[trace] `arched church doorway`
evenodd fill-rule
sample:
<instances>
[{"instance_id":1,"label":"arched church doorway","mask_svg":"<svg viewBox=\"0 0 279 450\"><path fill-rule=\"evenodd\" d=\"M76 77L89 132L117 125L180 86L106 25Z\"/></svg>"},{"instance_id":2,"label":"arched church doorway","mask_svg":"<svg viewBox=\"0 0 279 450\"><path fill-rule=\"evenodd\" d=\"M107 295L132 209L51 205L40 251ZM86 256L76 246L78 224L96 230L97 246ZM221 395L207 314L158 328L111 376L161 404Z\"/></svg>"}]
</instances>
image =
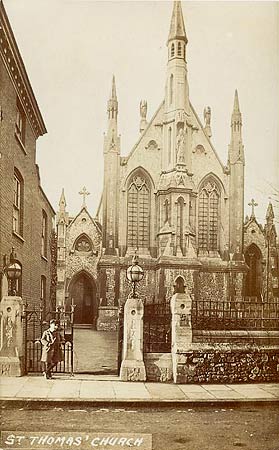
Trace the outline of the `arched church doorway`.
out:
<instances>
[{"instance_id":1,"label":"arched church doorway","mask_svg":"<svg viewBox=\"0 0 279 450\"><path fill-rule=\"evenodd\" d=\"M249 270L246 276L245 289L245 296L252 296L260 298L262 290L262 255L260 250L257 245L252 244L245 250L245 260L249 268Z\"/></svg>"},{"instance_id":2,"label":"arched church doorway","mask_svg":"<svg viewBox=\"0 0 279 450\"><path fill-rule=\"evenodd\" d=\"M86 272L82 271L73 278L70 284L69 289L69 303L73 302L75 306L74 321L75 324L91 325L96 326L96 322L97 318L98 308L96 296L96 285L94 279Z\"/></svg>"},{"instance_id":3,"label":"arched church doorway","mask_svg":"<svg viewBox=\"0 0 279 450\"><path fill-rule=\"evenodd\" d=\"M68 306L72 303L76 305L74 313L74 373L81 373L108 374L117 374L117 331L98 330L97 324L98 312L97 290L94 278L87 271L81 271L74 276L69 285L68 294Z\"/></svg>"}]
</instances>

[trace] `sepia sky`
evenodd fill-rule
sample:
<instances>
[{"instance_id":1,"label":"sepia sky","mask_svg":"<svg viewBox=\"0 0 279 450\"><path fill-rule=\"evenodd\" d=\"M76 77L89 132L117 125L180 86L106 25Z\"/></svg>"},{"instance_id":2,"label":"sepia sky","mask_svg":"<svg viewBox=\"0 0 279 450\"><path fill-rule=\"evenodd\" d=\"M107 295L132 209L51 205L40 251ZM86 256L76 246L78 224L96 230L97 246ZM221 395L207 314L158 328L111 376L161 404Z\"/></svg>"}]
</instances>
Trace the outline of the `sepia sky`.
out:
<instances>
[{"instance_id":1,"label":"sepia sky","mask_svg":"<svg viewBox=\"0 0 279 450\"><path fill-rule=\"evenodd\" d=\"M163 99L167 57L166 45L172 9L172 1L121 1L63 0L3 0L7 12L48 132L37 142L37 161L40 166L42 186L56 211L62 187L65 191L68 209L72 215L79 211L83 199L77 194L85 184L91 194L87 199L88 208L94 217L102 191L103 169L103 136L107 124L106 107L113 73L115 73L119 106L119 132L121 136L121 155L127 155L139 137L139 105L141 98L148 101L147 119L151 118ZM278 220L279 192L279 146L278 142L279 98L279 67L278 2L182 2L188 42L187 54L190 100L203 122L203 107L210 105L212 112L212 141L222 161L226 165L230 131L230 120L233 104L234 89L238 89L243 125L243 137L246 158L245 199L245 214L251 213L247 204L253 196L259 205L256 209L257 219L263 223L268 202L271 197Z\"/></svg>"}]
</instances>

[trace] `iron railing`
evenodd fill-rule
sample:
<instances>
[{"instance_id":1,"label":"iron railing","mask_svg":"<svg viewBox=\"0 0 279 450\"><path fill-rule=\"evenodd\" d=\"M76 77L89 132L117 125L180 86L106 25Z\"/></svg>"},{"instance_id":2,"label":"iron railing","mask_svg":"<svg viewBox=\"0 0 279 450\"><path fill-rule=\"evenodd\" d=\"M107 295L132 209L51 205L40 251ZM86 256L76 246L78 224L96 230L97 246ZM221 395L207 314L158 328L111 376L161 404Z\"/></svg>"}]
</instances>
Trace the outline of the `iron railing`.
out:
<instances>
[{"instance_id":1,"label":"iron railing","mask_svg":"<svg viewBox=\"0 0 279 450\"><path fill-rule=\"evenodd\" d=\"M240 301L226 300L220 301L198 299L192 301L192 331L199 330L279 330L279 298L269 300L269 302L260 302L257 297L245 297ZM170 303L165 299L160 302L153 302L144 306L144 353L156 353L160 352L165 353L171 352L171 316Z\"/></svg>"},{"instance_id":2,"label":"iron railing","mask_svg":"<svg viewBox=\"0 0 279 450\"><path fill-rule=\"evenodd\" d=\"M171 316L170 303L165 298L162 302L157 302L153 299L152 303L144 305L143 329L144 339L143 338L144 346L144 352L153 353L167 353L171 352Z\"/></svg>"},{"instance_id":3,"label":"iron railing","mask_svg":"<svg viewBox=\"0 0 279 450\"><path fill-rule=\"evenodd\" d=\"M42 345L40 340L44 330L48 329L49 320L56 319L59 325L59 330L62 336L63 340L61 344L62 356L62 360L57 365L54 370L54 372L61 373L73 373L73 329L73 310L66 312L61 309L57 308L57 310L48 312L44 317L41 309L27 310L25 312L25 324L24 322L25 336L24 342L25 348L25 373L36 372L41 372L41 361Z\"/></svg>"},{"instance_id":4,"label":"iron railing","mask_svg":"<svg viewBox=\"0 0 279 450\"><path fill-rule=\"evenodd\" d=\"M199 299L192 302L192 328L196 330L279 330L279 299L273 299L266 303L258 300L257 297L245 297L240 301L214 301Z\"/></svg>"}]
</instances>

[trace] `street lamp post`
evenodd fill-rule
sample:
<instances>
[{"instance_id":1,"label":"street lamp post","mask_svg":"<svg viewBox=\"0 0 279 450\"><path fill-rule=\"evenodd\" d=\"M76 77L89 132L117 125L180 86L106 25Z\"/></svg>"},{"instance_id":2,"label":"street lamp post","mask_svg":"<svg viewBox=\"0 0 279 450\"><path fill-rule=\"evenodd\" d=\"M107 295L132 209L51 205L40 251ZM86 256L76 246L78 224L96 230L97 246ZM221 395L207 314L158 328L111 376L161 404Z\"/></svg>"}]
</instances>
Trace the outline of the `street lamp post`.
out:
<instances>
[{"instance_id":1,"label":"street lamp post","mask_svg":"<svg viewBox=\"0 0 279 450\"><path fill-rule=\"evenodd\" d=\"M137 298L136 289L136 283L140 282L144 276L144 272L142 267L138 264L138 256L136 252L135 250L135 255L133 256L132 265L127 268L126 275L129 282L133 283L132 293L131 293L133 298Z\"/></svg>"},{"instance_id":2,"label":"street lamp post","mask_svg":"<svg viewBox=\"0 0 279 450\"><path fill-rule=\"evenodd\" d=\"M127 280L133 284L132 292L130 293L124 306L124 313L119 324L119 335L120 339L119 344L119 355L120 377L122 381L146 381L146 371L143 356L143 319L144 307L142 299L136 294L136 283L140 282L144 275L143 268L139 265L136 251L132 261L132 265L128 267L126 272Z\"/></svg>"},{"instance_id":3,"label":"street lamp post","mask_svg":"<svg viewBox=\"0 0 279 450\"><path fill-rule=\"evenodd\" d=\"M21 265L17 262L16 257L14 250L12 247L12 251L10 255L10 262L4 269L8 280L9 282L9 290L8 294L11 296L16 296L17 294L16 282L20 277L22 272Z\"/></svg>"},{"instance_id":4,"label":"street lamp post","mask_svg":"<svg viewBox=\"0 0 279 450\"><path fill-rule=\"evenodd\" d=\"M126 272L126 276L129 282L133 283L132 291L128 298L137 298L136 289L136 283L140 282L144 276L144 272L142 268L138 263L138 258L136 250L132 260L132 265L127 268ZM124 330L124 304L119 304L118 321L118 370L120 370L122 359L123 340Z\"/></svg>"}]
</instances>

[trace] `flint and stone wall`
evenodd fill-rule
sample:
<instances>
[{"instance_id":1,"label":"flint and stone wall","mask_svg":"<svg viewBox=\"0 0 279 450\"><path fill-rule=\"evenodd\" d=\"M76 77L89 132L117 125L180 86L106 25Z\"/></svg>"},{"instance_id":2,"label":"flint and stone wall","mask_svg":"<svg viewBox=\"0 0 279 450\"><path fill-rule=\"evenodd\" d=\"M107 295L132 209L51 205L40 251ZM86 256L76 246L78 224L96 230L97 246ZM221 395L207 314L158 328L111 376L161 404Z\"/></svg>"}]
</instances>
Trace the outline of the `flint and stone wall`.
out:
<instances>
[{"instance_id":1,"label":"flint and stone wall","mask_svg":"<svg viewBox=\"0 0 279 450\"><path fill-rule=\"evenodd\" d=\"M226 349L218 349L211 346L206 350L192 350L180 353L177 356L178 363L177 368L177 383L183 384L200 383L242 383L247 382L251 383L270 382L279 382L279 350L275 347L256 347L228 345ZM144 358L146 369L147 381L160 382L173 382L172 357L171 353L145 353Z\"/></svg>"},{"instance_id":2,"label":"flint and stone wall","mask_svg":"<svg viewBox=\"0 0 279 450\"><path fill-rule=\"evenodd\" d=\"M194 350L177 354L178 361L177 372L177 383L215 383L272 382L279 382L279 352L278 348L263 348L251 347L246 349L242 346L235 347L232 345L223 349L219 349L212 347L205 350Z\"/></svg>"},{"instance_id":3,"label":"flint and stone wall","mask_svg":"<svg viewBox=\"0 0 279 450\"><path fill-rule=\"evenodd\" d=\"M191 298L188 293L176 293L171 300L172 324L172 346L171 353L145 353L144 358L148 381L167 382L173 381L178 384L205 383L234 383L257 382L279 382L279 332L262 330L258 331L233 330L229 332L225 330L193 332L191 324Z\"/></svg>"}]
</instances>

